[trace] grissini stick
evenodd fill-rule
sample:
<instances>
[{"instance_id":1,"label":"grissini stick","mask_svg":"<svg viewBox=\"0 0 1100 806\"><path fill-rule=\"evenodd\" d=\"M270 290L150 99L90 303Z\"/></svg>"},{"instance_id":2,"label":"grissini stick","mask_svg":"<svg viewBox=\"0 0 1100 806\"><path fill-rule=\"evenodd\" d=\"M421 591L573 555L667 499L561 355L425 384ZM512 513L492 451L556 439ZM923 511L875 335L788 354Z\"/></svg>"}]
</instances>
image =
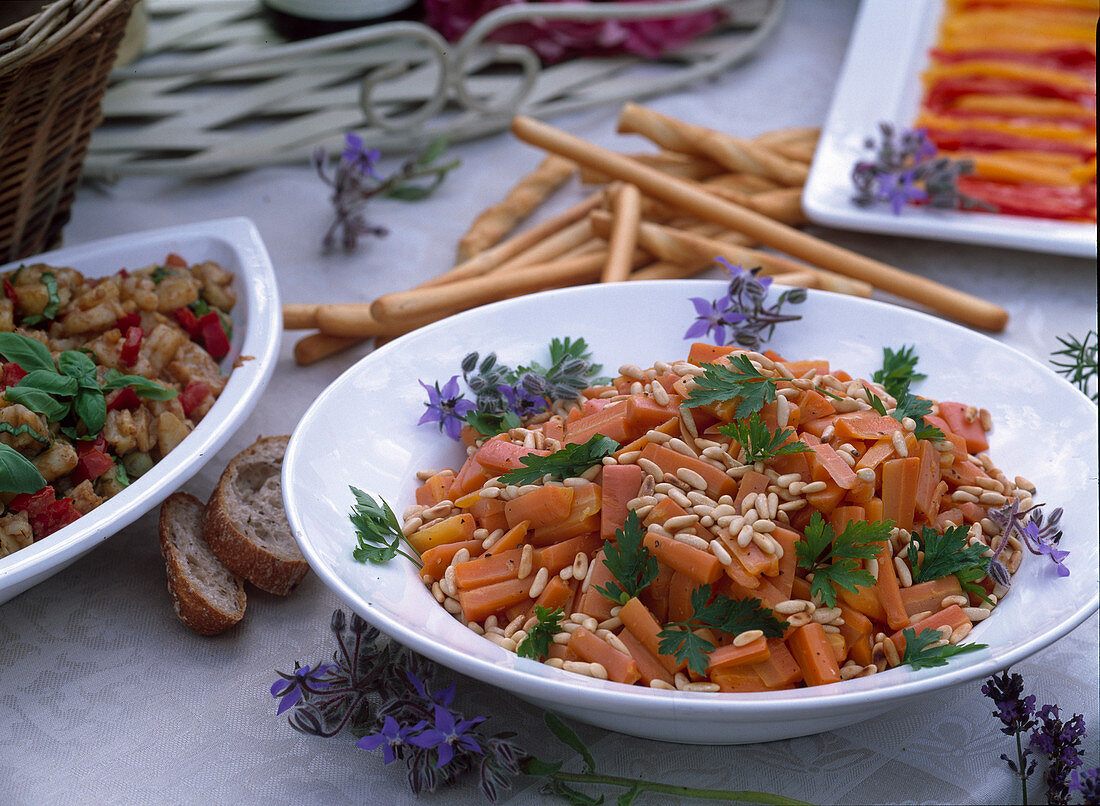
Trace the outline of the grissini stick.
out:
<instances>
[{"instance_id":1,"label":"grissini stick","mask_svg":"<svg viewBox=\"0 0 1100 806\"><path fill-rule=\"evenodd\" d=\"M283 325L284 330L292 330L313 329L317 328L317 304L307 304L287 303L282 305Z\"/></svg>"},{"instance_id":2,"label":"grissini stick","mask_svg":"<svg viewBox=\"0 0 1100 806\"><path fill-rule=\"evenodd\" d=\"M596 168L622 181L634 183L643 192L700 217L745 233L762 243L817 266L869 283L881 290L923 305L939 313L969 325L993 331L1003 330L1009 317L1006 310L987 301L852 252L767 218L761 214L715 197L696 185L668 176L546 124L519 115L512 121L512 131L520 140Z\"/></svg>"},{"instance_id":3,"label":"grissini stick","mask_svg":"<svg viewBox=\"0 0 1100 806\"><path fill-rule=\"evenodd\" d=\"M487 272L494 273L507 271L525 266L544 263L560 258L571 250L589 243L593 238L591 225L586 217L572 223L538 242Z\"/></svg>"},{"instance_id":4,"label":"grissini stick","mask_svg":"<svg viewBox=\"0 0 1100 806\"><path fill-rule=\"evenodd\" d=\"M356 337L346 338L319 333L315 333L302 338L295 344L294 351L295 360L298 365L305 366L314 363L343 350L351 347L363 341L363 339Z\"/></svg>"},{"instance_id":5,"label":"grissini stick","mask_svg":"<svg viewBox=\"0 0 1100 806\"><path fill-rule=\"evenodd\" d=\"M317 314L317 327L324 333L331 336L364 338L371 337L402 335L430 322L439 317L422 318L409 318L399 321L379 322L370 315L370 303L342 303L320 305Z\"/></svg>"},{"instance_id":6,"label":"grissini stick","mask_svg":"<svg viewBox=\"0 0 1100 806\"><path fill-rule=\"evenodd\" d=\"M626 103L621 110L618 125L618 132L640 134L663 148L675 151L703 155L733 171L762 175L788 186L800 186L806 183L809 167L804 163L793 161L781 156L758 144L714 130L680 121L634 103Z\"/></svg>"},{"instance_id":7,"label":"grissini stick","mask_svg":"<svg viewBox=\"0 0 1100 806\"><path fill-rule=\"evenodd\" d=\"M629 278L637 241L641 209L641 196L636 186L627 183L622 185L612 200L612 212L609 216L608 236L608 256L600 278L601 282L621 282Z\"/></svg>"}]
</instances>

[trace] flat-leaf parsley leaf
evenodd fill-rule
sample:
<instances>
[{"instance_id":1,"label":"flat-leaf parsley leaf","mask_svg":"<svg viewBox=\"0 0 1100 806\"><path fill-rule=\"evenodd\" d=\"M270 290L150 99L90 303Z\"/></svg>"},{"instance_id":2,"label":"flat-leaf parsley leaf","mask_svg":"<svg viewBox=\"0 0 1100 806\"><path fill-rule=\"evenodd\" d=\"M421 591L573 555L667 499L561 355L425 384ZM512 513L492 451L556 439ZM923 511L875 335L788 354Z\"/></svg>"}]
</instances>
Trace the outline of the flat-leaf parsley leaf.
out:
<instances>
[{"instance_id":1,"label":"flat-leaf parsley leaf","mask_svg":"<svg viewBox=\"0 0 1100 806\"><path fill-rule=\"evenodd\" d=\"M744 354L731 356L728 364L707 364L703 374L695 377L695 385L685 402L690 408L738 399L735 417L743 418L762 409L765 404L775 399L776 387L774 380L761 374Z\"/></svg>"},{"instance_id":2,"label":"flat-leaf parsley leaf","mask_svg":"<svg viewBox=\"0 0 1100 806\"><path fill-rule=\"evenodd\" d=\"M792 429L778 429L772 432L755 411L746 419L731 422L717 428L721 433L730 437L745 449L745 462L763 461L772 457L810 451L811 449L801 441L792 440L796 432Z\"/></svg>"},{"instance_id":3,"label":"flat-leaf parsley leaf","mask_svg":"<svg viewBox=\"0 0 1100 806\"><path fill-rule=\"evenodd\" d=\"M826 522L818 512L814 512L805 530L805 537L795 543L798 565L814 575L811 585L811 594L818 597L829 607L835 606L838 586L855 594L858 587L871 587L875 581L873 576L862 567L861 561L875 557L879 549L877 543L888 539L893 525L892 521L871 522L851 521L840 535L836 535L832 526Z\"/></svg>"},{"instance_id":4,"label":"flat-leaf parsley leaf","mask_svg":"<svg viewBox=\"0 0 1100 806\"><path fill-rule=\"evenodd\" d=\"M530 455L520 457L519 461L526 467L511 470L501 476L501 481L507 484L523 485L537 482L548 474L555 479L563 479L578 476L590 468L600 463L601 459L617 450L620 446L616 441L610 438L597 434L585 442L568 444L561 449L546 456Z\"/></svg>"},{"instance_id":5,"label":"flat-leaf parsley leaf","mask_svg":"<svg viewBox=\"0 0 1100 806\"><path fill-rule=\"evenodd\" d=\"M356 500L349 517L355 527L358 544L353 553L354 558L360 562L385 563L399 554L411 560L418 566L422 565L415 551L404 536L396 516L388 504L382 499L375 501L372 496L353 486L350 488ZM402 542L408 545L413 554L407 553L400 548Z\"/></svg>"},{"instance_id":6,"label":"flat-leaf parsley leaf","mask_svg":"<svg viewBox=\"0 0 1100 806\"><path fill-rule=\"evenodd\" d=\"M644 533L635 510L630 510L625 520L623 528L617 530L615 542L606 541L604 545L604 563L616 579L596 589L604 597L621 605L635 597L655 579L659 572L658 563L644 544Z\"/></svg>"},{"instance_id":7,"label":"flat-leaf parsley leaf","mask_svg":"<svg viewBox=\"0 0 1100 806\"><path fill-rule=\"evenodd\" d=\"M985 644L972 643L955 645L947 644L934 647L930 646L943 638L941 631L926 628L917 633L913 627L907 627L902 632L905 642L905 650L901 659L901 664L909 664L915 669L938 667L946 665L948 658L960 654L986 648Z\"/></svg>"}]
</instances>

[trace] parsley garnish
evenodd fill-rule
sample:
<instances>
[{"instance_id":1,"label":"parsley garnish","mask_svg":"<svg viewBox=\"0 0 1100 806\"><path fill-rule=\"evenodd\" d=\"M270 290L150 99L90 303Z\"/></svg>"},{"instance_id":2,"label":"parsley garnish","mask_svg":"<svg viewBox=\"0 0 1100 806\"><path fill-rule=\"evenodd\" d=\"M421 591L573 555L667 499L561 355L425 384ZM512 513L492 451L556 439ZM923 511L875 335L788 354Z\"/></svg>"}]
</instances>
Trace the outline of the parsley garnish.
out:
<instances>
[{"instance_id":1,"label":"parsley garnish","mask_svg":"<svg viewBox=\"0 0 1100 806\"><path fill-rule=\"evenodd\" d=\"M774 432L770 430L762 420L758 413L754 412L746 419L732 422L717 428L720 432L730 437L745 449L747 462L763 461L772 457L803 452L810 452L810 448L800 441L787 442L796 432L792 429L780 429Z\"/></svg>"},{"instance_id":2,"label":"parsley garnish","mask_svg":"<svg viewBox=\"0 0 1100 806\"><path fill-rule=\"evenodd\" d=\"M661 654L673 656L679 661L686 661L689 668L699 674L705 674L708 663L707 655L715 649L715 644L696 634L692 631L702 625L734 636L753 629L760 629L765 637L776 638L783 636L787 623L777 618L755 598L736 599L720 594L711 598L711 586L707 584L694 589L691 594L692 618L688 621L668 623L658 634L659 642L658 649Z\"/></svg>"},{"instance_id":3,"label":"parsley garnish","mask_svg":"<svg viewBox=\"0 0 1100 806\"><path fill-rule=\"evenodd\" d=\"M538 481L548 474L554 479L563 479L577 476L600 462L602 458L611 454L620 447L616 440L597 434L584 443L572 443L546 456L528 455L519 458L526 467L513 469L499 477L506 484L524 485Z\"/></svg>"},{"instance_id":4,"label":"parsley garnish","mask_svg":"<svg viewBox=\"0 0 1100 806\"><path fill-rule=\"evenodd\" d=\"M929 645L943 639L940 631L926 628L917 633L914 628L908 627L901 631L907 645L900 662L911 665L915 669L938 667L946 664L948 658L963 653L986 648L985 644L972 643L955 645L948 644L930 648Z\"/></svg>"},{"instance_id":5,"label":"parsley garnish","mask_svg":"<svg viewBox=\"0 0 1100 806\"><path fill-rule=\"evenodd\" d=\"M927 425L924 417L931 413L932 405L930 401L918 397L909 392L908 389L903 389L897 399L897 405L892 415L899 423L906 417L913 419L917 426L914 434L917 439L934 440L943 440L947 437L942 430L936 427Z\"/></svg>"},{"instance_id":6,"label":"parsley garnish","mask_svg":"<svg viewBox=\"0 0 1100 806\"><path fill-rule=\"evenodd\" d=\"M644 544L644 533L635 510L630 510L621 529L616 530L615 542L606 541L604 545L605 564L616 580L595 589L604 597L619 604L625 604L648 586L657 577L659 570L658 563Z\"/></svg>"},{"instance_id":7,"label":"parsley garnish","mask_svg":"<svg viewBox=\"0 0 1100 806\"><path fill-rule=\"evenodd\" d=\"M863 387L869 403L874 411L883 416L888 416L888 414L883 400L864 384Z\"/></svg>"},{"instance_id":8,"label":"parsley garnish","mask_svg":"<svg viewBox=\"0 0 1100 806\"><path fill-rule=\"evenodd\" d=\"M731 357L729 364L707 364L703 375L695 377L695 385L685 402L691 408L736 399L740 399L735 412L735 417L740 419L760 410L765 404L775 399L776 387L774 380L763 375L752 365L747 356L741 354Z\"/></svg>"},{"instance_id":9,"label":"parsley garnish","mask_svg":"<svg viewBox=\"0 0 1100 806\"><path fill-rule=\"evenodd\" d=\"M375 501L371 496L352 486L350 488L357 502L353 507L349 517L356 530L358 545L353 552L354 558L360 562L384 563L399 554L410 560L420 568L421 564L418 554L405 537L395 515L389 505L383 500ZM403 541L409 547L413 554L406 553L399 547Z\"/></svg>"},{"instance_id":10,"label":"parsley garnish","mask_svg":"<svg viewBox=\"0 0 1100 806\"><path fill-rule=\"evenodd\" d=\"M55 276L50 272L43 272L40 279L47 289L48 301L40 314L29 316L23 319L23 325L34 325L46 320L55 320L60 307L60 300Z\"/></svg>"},{"instance_id":11,"label":"parsley garnish","mask_svg":"<svg viewBox=\"0 0 1100 806\"><path fill-rule=\"evenodd\" d=\"M915 372L915 367L919 360L913 346L904 346L896 352L887 346L883 350L883 365L881 369L875 371L872 377L874 381L882 384L887 393L895 398L907 391L912 382L924 379L926 375Z\"/></svg>"},{"instance_id":12,"label":"parsley garnish","mask_svg":"<svg viewBox=\"0 0 1100 806\"><path fill-rule=\"evenodd\" d=\"M908 548L908 558L913 574L913 584L939 579L952 574L956 577L963 589L985 598L985 590L975 583L985 575L988 562L985 556L986 547L979 543L968 545L968 529L963 526L949 528L941 534L924 525L919 535L913 531ZM918 558L920 550L924 553L923 561Z\"/></svg>"},{"instance_id":13,"label":"parsley garnish","mask_svg":"<svg viewBox=\"0 0 1100 806\"><path fill-rule=\"evenodd\" d=\"M515 653L519 656L542 662L546 659L552 642L553 636L562 631L561 622L563 618L563 612L561 607L551 609L535 605L535 615L538 622L527 631L526 637L518 646Z\"/></svg>"},{"instance_id":14,"label":"parsley garnish","mask_svg":"<svg viewBox=\"0 0 1100 806\"><path fill-rule=\"evenodd\" d=\"M156 266L151 273L151 278L154 284L158 284L174 273L172 271L162 266Z\"/></svg>"},{"instance_id":15,"label":"parsley garnish","mask_svg":"<svg viewBox=\"0 0 1100 806\"><path fill-rule=\"evenodd\" d=\"M860 560L875 558L879 550L877 543L888 539L893 525L892 521L871 522L851 521L846 527L843 533L837 536L832 526L824 521L820 513L814 512L805 530L805 537L796 542L795 547L798 558L798 566L815 575L811 585L811 594L818 597L829 607L836 606L837 586L854 593L860 587L872 587L875 582L874 577L862 567Z\"/></svg>"},{"instance_id":16,"label":"parsley garnish","mask_svg":"<svg viewBox=\"0 0 1100 806\"><path fill-rule=\"evenodd\" d=\"M474 410L467 413L464 421L483 436L494 436L516 427L520 427L523 423L516 414L510 411L497 414Z\"/></svg>"}]
</instances>

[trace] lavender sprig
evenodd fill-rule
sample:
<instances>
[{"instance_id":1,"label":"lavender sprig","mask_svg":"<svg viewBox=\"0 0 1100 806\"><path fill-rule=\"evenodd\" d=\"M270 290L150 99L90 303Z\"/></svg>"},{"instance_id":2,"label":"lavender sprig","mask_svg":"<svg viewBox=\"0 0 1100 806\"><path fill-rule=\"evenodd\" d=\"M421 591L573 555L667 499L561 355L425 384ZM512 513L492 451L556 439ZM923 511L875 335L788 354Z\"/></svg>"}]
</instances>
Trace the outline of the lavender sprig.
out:
<instances>
[{"instance_id":1,"label":"lavender sprig","mask_svg":"<svg viewBox=\"0 0 1100 806\"><path fill-rule=\"evenodd\" d=\"M324 148L315 149L311 160L320 178L333 189L331 200L336 215L323 239L323 247L326 252L334 251L338 245L347 253L355 251L360 236L371 235L381 237L387 234L386 228L368 223L364 213L368 200L379 195L410 201L426 198L436 189L450 171L459 166L459 160L436 164L446 147L446 140L436 140L416 156L407 160L390 176L383 178L377 173L377 164L381 156L379 150L366 148L361 137L350 131L345 136L345 147L331 174L327 171L328 155ZM427 179L427 184L419 184L413 180Z\"/></svg>"},{"instance_id":2,"label":"lavender sprig","mask_svg":"<svg viewBox=\"0 0 1100 806\"><path fill-rule=\"evenodd\" d=\"M1076 713L1069 721L1063 722L1057 705L1044 705L1037 713L1037 729L1031 734L1029 746L1043 753L1048 758L1048 765L1044 774L1049 804L1067 804L1070 791L1069 775L1083 764L1078 749L1085 735L1084 717Z\"/></svg>"},{"instance_id":3,"label":"lavender sprig","mask_svg":"<svg viewBox=\"0 0 1100 806\"><path fill-rule=\"evenodd\" d=\"M773 306L764 305L773 279L759 276L760 267L749 270L733 265L722 257L715 258L731 276L727 293L718 300L708 301L702 298L691 298L698 317L684 335L684 339L696 339L708 334L720 345L736 344L747 349L757 350L770 338L777 324L801 319L800 315L782 314L781 309L785 303L800 304L806 299L806 289L796 288L782 292Z\"/></svg>"},{"instance_id":4,"label":"lavender sprig","mask_svg":"<svg viewBox=\"0 0 1100 806\"><path fill-rule=\"evenodd\" d=\"M936 149L922 129L904 129L899 135L890 123L879 123L880 139L867 138L863 146L874 154L873 159L856 161L851 176L855 191L853 202L860 206L867 207L887 202L896 216L905 206L922 204L939 209L979 208L993 211L989 204L965 195L958 190L958 177L973 172L973 162L969 160L955 160L945 157L936 157Z\"/></svg>"}]
</instances>

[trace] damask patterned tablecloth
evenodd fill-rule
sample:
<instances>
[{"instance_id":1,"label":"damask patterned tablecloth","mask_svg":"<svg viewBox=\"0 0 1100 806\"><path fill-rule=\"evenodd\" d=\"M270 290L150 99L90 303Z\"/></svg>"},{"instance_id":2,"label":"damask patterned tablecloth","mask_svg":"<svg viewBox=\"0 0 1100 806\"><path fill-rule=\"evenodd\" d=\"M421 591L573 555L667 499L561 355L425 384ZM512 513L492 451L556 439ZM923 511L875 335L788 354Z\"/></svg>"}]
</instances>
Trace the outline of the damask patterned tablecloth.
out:
<instances>
[{"instance_id":1,"label":"damask patterned tablecloth","mask_svg":"<svg viewBox=\"0 0 1100 806\"><path fill-rule=\"evenodd\" d=\"M0 804L413 803L400 765L385 767L379 755L358 750L350 737L322 740L296 733L275 711L273 670L326 661L333 650L327 625L338 600L312 575L286 600L251 590L243 623L216 639L193 635L176 620L166 589L152 514L124 530L73 566L0 607ZM108 188L82 188L66 236L67 244L183 222L244 214L255 221L273 257L284 301L364 300L413 285L442 270L470 219L540 159L535 151L504 135L454 148L465 163L430 200L414 204L373 202L369 213L391 231L353 255L320 256L319 240L328 223L327 190L307 167L268 169L204 183L130 178ZM1018 803L1018 785L998 755L1012 751L977 683L938 693L846 730L765 744L727 747L674 745L577 725L602 771L689 785L768 791L817 803ZM782 126L821 124L856 11L853 0L793 0L777 35L754 60L716 81L647 102L662 112L746 136ZM1096 262L1012 251L819 230L836 243L991 299L1011 311L1010 327L996 338L1044 362L1056 346L1055 335L1096 329ZM1098 620L1095 615L1061 641L1015 667L1037 699L1084 715L1092 734L1086 746L1086 766L1098 765ZM205 497L229 458L261 434L289 433L318 392L368 350L360 347L309 368L295 367L290 336L264 400L234 439L184 488ZM458 679L459 705L466 714L490 714L495 730L517 730L523 745L549 757L565 758L534 708L473 680ZM622 148L622 137L614 133L615 110L609 108L553 122L596 143ZM474 781L416 802L460 804L483 802ZM543 802L536 780L520 778L506 800L518 804Z\"/></svg>"}]
</instances>

